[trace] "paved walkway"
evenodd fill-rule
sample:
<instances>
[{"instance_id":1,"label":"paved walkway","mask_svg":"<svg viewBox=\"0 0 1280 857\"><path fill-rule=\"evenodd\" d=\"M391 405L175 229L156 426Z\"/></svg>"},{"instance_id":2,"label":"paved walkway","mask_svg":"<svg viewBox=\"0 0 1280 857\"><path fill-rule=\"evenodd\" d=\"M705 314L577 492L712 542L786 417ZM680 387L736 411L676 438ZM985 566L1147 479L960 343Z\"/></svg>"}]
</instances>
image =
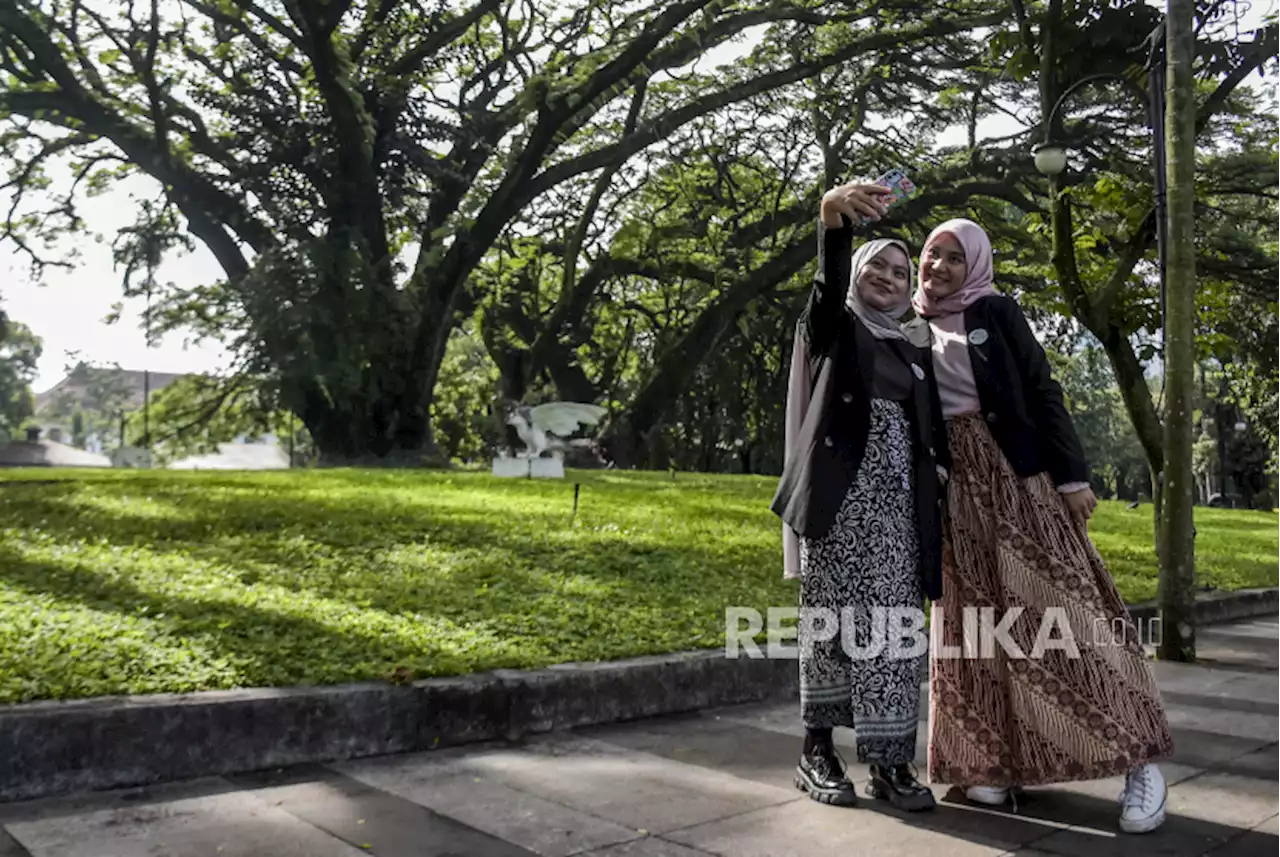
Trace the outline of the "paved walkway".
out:
<instances>
[{"instance_id":1,"label":"paved walkway","mask_svg":"<svg viewBox=\"0 0 1280 857\"><path fill-rule=\"evenodd\" d=\"M868 800L855 809L829 808L799 795L790 784L799 746L795 705L747 706L551 736L517 746L491 745L21 804L0 805L0 857L352 857L527 857L531 855L590 855L594 857L787 857L804 855L946 857L1077 855L1147 855L1240 857L1277 854L1277 621L1270 618L1200 630L1201 665L1156 664L1177 742L1177 756L1163 768L1171 784L1168 821L1160 831L1144 837L1127 837L1115 828L1119 779L1032 790L1015 813L972 808L939 786L940 807L933 813L907 817Z\"/></svg>"}]
</instances>

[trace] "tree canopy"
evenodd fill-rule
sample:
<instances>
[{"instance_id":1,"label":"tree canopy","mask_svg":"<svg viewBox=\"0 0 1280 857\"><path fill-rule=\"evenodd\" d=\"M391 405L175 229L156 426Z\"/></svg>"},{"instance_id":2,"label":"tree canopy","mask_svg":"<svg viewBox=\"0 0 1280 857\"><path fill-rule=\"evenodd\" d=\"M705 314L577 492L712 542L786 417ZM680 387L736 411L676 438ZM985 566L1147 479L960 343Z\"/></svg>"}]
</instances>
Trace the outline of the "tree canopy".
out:
<instances>
[{"instance_id":1,"label":"tree canopy","mask_svg":"<svg viewBox=\"0 0 1280 857\"><path fill-rule=\"evenodd\" d=\"M175 388L162 412L211 443L193 419L234 400L235 415L211 426L277 425L281 414L295 413L327 462L478 458L503 430L482 413L500 398L597 401L611 410L603 445L617 464L776 472L781 462L781 411L793 323L812 277L817 199L831 184L904 166L922 190L876 229L918 242L934 222L957 213L981 220L998 248L999 285L1022 299L1048 340L1069 355L1098 342L1116 380L1096 402L1121 400L1149 466L1159 462L1160 395L1149 383L1161 351L1149 134L1142 100L1118 85L1085 86L1066 102L1058 128L1042 124L1065 88L1099 71L1126 76L1140 92L1159 11L1142 3L970 0L925 8L898 0L686 2L480 0L472 5L401 0L151 0L15 0L0 7L0 145L8 158L11 207L0 234L27 253L34 266L68 264L66 239L84 232L79 203L133 177L149 189L134 226L110 237L128 294L150 294L153 332L182 328L225 341L239 358L229 377ZM1198 242L1202 358L1223 368L1225 397L1257 417L1276 406L1276 134L1268 94L1242 84L1250 74L1274 69L1276 26L1236 33L1229 3L1200 9ZM200 242L223 270L216 282L172 286L154 277L160 260ZM1034 171L1028 149L1049 131L1071 145L1072 167L1055 187ZM997 118L1013 131L995 139L979 129Z\"/></svg>"}]
</instances>

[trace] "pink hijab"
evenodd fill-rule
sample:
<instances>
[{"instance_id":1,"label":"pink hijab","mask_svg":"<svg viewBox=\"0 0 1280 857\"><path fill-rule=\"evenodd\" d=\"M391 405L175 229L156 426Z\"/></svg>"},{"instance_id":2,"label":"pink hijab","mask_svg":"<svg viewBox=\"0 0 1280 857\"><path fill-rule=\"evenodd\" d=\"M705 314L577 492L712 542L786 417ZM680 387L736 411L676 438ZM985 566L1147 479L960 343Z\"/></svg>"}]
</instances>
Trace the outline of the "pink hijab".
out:
<instances>
[{"instance_id":1,"label":"pink hijab","mask_svg":"<svg viewBox=\"0 0 1280 857\"><path fill-rule=\"evenodd\" d=\"M934 317L961 313L978 300L998 293L993 286L994 269L992 248L989 238L983 229L975 223L966 219L954 219L943 223L932 232L925 243L921 256L919 284L913 299L913 307L920 316ZM928 262L928 253L938 238L945 234L953 235L963 248L967 265L967 273L962 287L956 292L944 298L936 300L926 295L924 288L924 270Z\"/></svg>"}]
</instances>

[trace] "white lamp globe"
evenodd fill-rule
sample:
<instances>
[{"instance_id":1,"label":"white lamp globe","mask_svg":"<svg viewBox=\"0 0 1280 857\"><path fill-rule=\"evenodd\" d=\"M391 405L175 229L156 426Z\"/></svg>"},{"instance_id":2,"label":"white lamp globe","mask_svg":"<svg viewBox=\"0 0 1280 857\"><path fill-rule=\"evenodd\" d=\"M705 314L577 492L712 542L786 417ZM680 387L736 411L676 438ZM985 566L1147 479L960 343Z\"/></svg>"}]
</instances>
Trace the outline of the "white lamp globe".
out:
<instances>
[{"instance_id":1,"label":"white lamp globe","mask_svg":"<svg viewBox=\"0 0 1280 857\"><path fill-rule=\"evenodd\" d=\"M1041 144L1033 149L1034 162L1038 171L1047 176L1058 176L1065 170L1067 161L1067 153L1063 147L1052 144Z\"/></svg>"}]
</instances>

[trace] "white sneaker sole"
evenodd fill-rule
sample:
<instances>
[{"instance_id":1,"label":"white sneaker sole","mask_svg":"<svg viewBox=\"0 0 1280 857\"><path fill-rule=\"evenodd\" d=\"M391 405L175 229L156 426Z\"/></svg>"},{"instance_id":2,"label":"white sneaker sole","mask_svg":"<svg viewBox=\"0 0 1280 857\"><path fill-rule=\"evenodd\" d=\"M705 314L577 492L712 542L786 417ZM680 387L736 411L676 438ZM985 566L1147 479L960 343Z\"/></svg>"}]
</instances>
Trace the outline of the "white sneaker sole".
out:
<instances>
[{"instance_id":1,"label":"white sneaker sole","mask_svg":"<svg viewBox=\"0 0 1280 857\"><path fill-rule=\"evenodd\" d=\"M965 795L966 799L971 802L989 806L1003 806L1009 802L1009 792L998 793L972 792L966 790Z\"/></svg>"},{"instance_id":2,"label":"white sneaker sole","mask_svg":"<svg viewBox=\"0 0 1280 857\"><path fill-rule=\"evenodd\" d=\"M1163 805L1156 814L1147 818L1133 819L1126 819L1122 817L1119 823L1120 828L1123 832L1131 834L1141 834L1153 831L1162 825L1165 820L1165 810Z\"/></svg>"}]
</instances>

